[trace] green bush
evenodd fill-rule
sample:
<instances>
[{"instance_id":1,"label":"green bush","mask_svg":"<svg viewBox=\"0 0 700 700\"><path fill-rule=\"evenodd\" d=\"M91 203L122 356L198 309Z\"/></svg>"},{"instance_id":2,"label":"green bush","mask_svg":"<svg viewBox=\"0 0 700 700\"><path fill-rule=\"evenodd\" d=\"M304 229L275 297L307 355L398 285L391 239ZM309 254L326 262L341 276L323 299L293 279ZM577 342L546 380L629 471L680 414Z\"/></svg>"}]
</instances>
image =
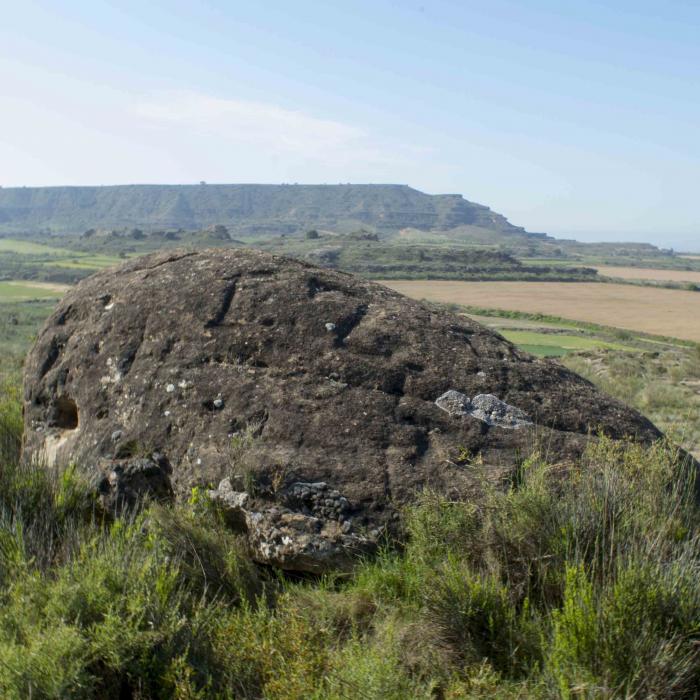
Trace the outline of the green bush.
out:
<instances>
[{"instance_id":1,"label":"green bush","mask_svg":"<svg viewBox=\"0 0 700 700\"><path fill-rule=\"evenodd\" d=\"M77 467L58 472L19 462L15 447L3 453L0 465L0 696L10 698L258 698L277 699L416 698L693 697L700 684L700 538L695 472L680 452L664 441L648 448L599 438L576 463L550 465L538 454L524 462L508 487L493 487L474 464L475 499L463 504L426 491L403 513L401 542L387 544L374 559L360 562L353 575L296 582L251 563L242 540L228 530L200 488L186 502L170 508L149 504L116 520L103 513ZM3 424L17 438L20 428L17 392L4 393Z\"/></svg>"}]
</instances>

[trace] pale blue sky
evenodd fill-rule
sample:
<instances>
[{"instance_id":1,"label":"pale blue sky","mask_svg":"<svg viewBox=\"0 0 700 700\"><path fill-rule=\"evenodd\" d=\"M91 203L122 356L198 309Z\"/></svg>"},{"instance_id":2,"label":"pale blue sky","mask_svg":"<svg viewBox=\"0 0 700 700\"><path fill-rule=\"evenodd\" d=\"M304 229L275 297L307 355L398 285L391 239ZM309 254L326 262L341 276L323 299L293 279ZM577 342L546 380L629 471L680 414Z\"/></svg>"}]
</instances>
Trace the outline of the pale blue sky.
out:
<instances>
[{"instance_id":1,"label":"pale blue sky","mask_svg":"<svg viewBox=\"0 0 700 700\"><path fill-rule=\"evenodd\" d=\"M432 193L455 192L488 205L531 230L591 239L642 239L682 248L700 248L700 11L698 0L579 2L541 0L429 1L222 2L145 1L0 1L0 183L5 185L105 184L135 182L401 182Z\"/></svg>"}]
</instances>

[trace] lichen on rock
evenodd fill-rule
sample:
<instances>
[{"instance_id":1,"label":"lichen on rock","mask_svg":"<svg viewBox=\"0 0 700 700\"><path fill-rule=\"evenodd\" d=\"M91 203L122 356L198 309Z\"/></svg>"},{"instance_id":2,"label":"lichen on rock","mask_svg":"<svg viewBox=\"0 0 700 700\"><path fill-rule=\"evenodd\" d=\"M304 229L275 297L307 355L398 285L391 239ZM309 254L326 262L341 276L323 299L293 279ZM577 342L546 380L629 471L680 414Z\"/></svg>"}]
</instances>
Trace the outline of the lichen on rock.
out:
<instances>
[{"instance_id":1,"label":"lichen on rock","mask_svg":"<svg viewBox=\"0 0 700 700\"><path fill-rule=\"evenodd\" d=\"M492 394L479 394L472 399L458 391L450 389L435 400L437 406L452 416L470 416L478 419L490 426L512 429L518 429L532 424L532 420L521 410L502 401Z\"/></svg>"}]
</instances>

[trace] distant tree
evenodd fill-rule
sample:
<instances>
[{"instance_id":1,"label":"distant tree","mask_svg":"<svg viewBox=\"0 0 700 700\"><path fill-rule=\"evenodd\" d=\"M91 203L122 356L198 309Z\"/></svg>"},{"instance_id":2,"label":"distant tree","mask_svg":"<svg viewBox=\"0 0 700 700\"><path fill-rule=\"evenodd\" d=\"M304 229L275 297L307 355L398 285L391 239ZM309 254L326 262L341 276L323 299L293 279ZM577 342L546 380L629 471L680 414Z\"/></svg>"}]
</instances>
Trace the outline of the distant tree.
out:
<instances>
[{"instance_id":1,"label":"distant tree","mask_svg":"<svg viewBox=\"0 0 700 700\"><path fill-rule=\"evenodd\" d=\"M230 240L230 236L229 231L227 227L221 224L217 224L209 227L208 231L211 237L215 238L219 240Z\"/></svg>"},{"instance_id":2,"label":"distant tree","mask_svg":"<svg viewBox=\"0 0 700 700\"><path fill-rule=\"evenodd\" d=\"M309 239L317 239L321 236L320 235L318 231L314 229L313 229L306 232L306 238Z\"/></svg>"}]
</instances>

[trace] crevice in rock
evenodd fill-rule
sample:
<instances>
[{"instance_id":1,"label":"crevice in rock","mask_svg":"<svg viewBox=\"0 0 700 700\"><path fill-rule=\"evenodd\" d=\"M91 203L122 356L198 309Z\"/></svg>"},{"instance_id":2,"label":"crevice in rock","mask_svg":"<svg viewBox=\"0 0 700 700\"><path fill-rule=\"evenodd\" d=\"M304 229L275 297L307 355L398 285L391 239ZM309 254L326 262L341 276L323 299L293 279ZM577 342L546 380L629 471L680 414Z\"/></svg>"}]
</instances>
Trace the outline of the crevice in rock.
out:
<instances>
[{"instance_id":1,"label":"crevice in rock","mask_svg":"<svg viewBox=\"0 0 700 700\"><path fill-rule=\"evenodd\" d=\"M427 452L430 447L430 441L424 429L419 429L416 431L415 444L415 452L414 463L420 461Z\"/></svg>"},{"instance_id":2,"label":"crevice in rock","mask_svg":"<svg viewBox=\"0 0 700 700\"><path fill-rule=\"evenodd\" d=\"M464 328L460 326L453 325L448 328L448 332L452 335L457 337L463 340L469 347L475 356L479 358L479 353L475 348L471 341L471 336L474 336L474 331Z\"/></svg>"},{"instance_id":3,"label":"crevice in rock","mask_svg":"<svg viewBox=\"0 0 700 700\"><path fill-rule=\"evenodd\" d=\"M54 336L51 340L47 354L39 370L39 375L42 379L56 363L63 348L63 343L61 342Z\"/></svg>"},{"instance_id":4,"label":"crevice in rock","mask_svg":"<svg viewBox=\"0 0 700 700\"><path fill-rule=\"evenodd\" d=\"M66 321L71 317L73 310L73 306L69 305L66 309L61 312L56 319L55 324L59 326L65 325Z\"/></svg>"},{"instance_id":5,"label":"crevice in rock","mask_svg":"<svg viewBox=\"0 0 700 700\"><path fill-rule=\"evenodd\" d=\"M205 327L208 328L215 327L221 325L226 316L229 311L235 295L238 279L237 277L231 280L226 286L223 291L219 308L213 317L206 322Z\"/></svg>"},{"instance_id":6,"label":"crevice in rock","mask_svg":"<svg viewBox=\"0 0 700 700\"><path fill-rule=\"evenodd\" d=\"M392 499L392 492L390 483L389 472L386 462L383 462L382 469L383 467L383 488L385 500L386 503L391 503Z\"/></svg>"},{"instance_id":7,"label":"crevice in rock","mask_svg":"<svg viewBox=\"0 0 700 700\"><path fill-rule=\"evenodd\" d=\"M172 255L165 259L153 265L149 266L142 267L140 266L133 269L137 270L153 270L164 265L197 255L198 254L195 250L191 252L184 253L177 255Z\"/></svg>"},{"instance_id":8,"label":"crevice in rock","mask_svg":"<svg viewBox=\"0 0 700 700\"><path fill-rule=\"evenodd\" d=\"M338 287L331 285L326 282L320 280L316 277L312 277L307 280L307 291L309 298L314 298L317 294L326 292L339 291Z\"/></svg>"},{"instance_id":9,"label":"crevice in rock","mask_svg":"<svg viewBox=\"0 0 700 700\"><path fill-rule=\"evenodd\" d=\"M176 339L170 335L166 339L163 345L160 349L158 354L160 362L164 361L164 360L170 353L174 347L176 343Z\"/></svg>"},{"instance_id":10,"label":"crevice in rock","mask_svg":"<svg viewBox=\"0 0 700 700\"><path fill-rule=\"evenodd\" d=\"M400 397L404 396L405 383L407 378L407 375L403 373L395 371L387 371L383 379L380 389L386 393Z\"/></svg>"},{"instance_id":11,"label":"crevice in rock","mask_svg":"<svg viewBox=\"0 0 700 700\"><path fill-rule=\"evenodd\" d=\"M336 325L336 337L334 343L335 347L342 347L345 339L363 319L367 312L368 306L364 304L358 306L352 314L340 320Z\"/></svg>"},{"instance_id":12,"label":"crevice in rock","mask_svg":"<svg viewBox=\"0 0 700 700\"><path fill-rule=\"evenodd\" d=\"M264 277L268 277L273 275L278 271L273 268L260 268L252 270L246 272L247 277L253 277L257 276Z\"/></svg>"},{"instance_id":13,"label":"crevice in rock","mask_svg":"<svg viewBox=\"0 0 700 700\"><path fill-rule=\"evenodd\" d=\"M126 376L129 372L139 350L143 342L145 329L141 327L136 336L126 349L122 354L117 363L117 368L122 375L122 376Z\"/></svg>"}]
</instances>

